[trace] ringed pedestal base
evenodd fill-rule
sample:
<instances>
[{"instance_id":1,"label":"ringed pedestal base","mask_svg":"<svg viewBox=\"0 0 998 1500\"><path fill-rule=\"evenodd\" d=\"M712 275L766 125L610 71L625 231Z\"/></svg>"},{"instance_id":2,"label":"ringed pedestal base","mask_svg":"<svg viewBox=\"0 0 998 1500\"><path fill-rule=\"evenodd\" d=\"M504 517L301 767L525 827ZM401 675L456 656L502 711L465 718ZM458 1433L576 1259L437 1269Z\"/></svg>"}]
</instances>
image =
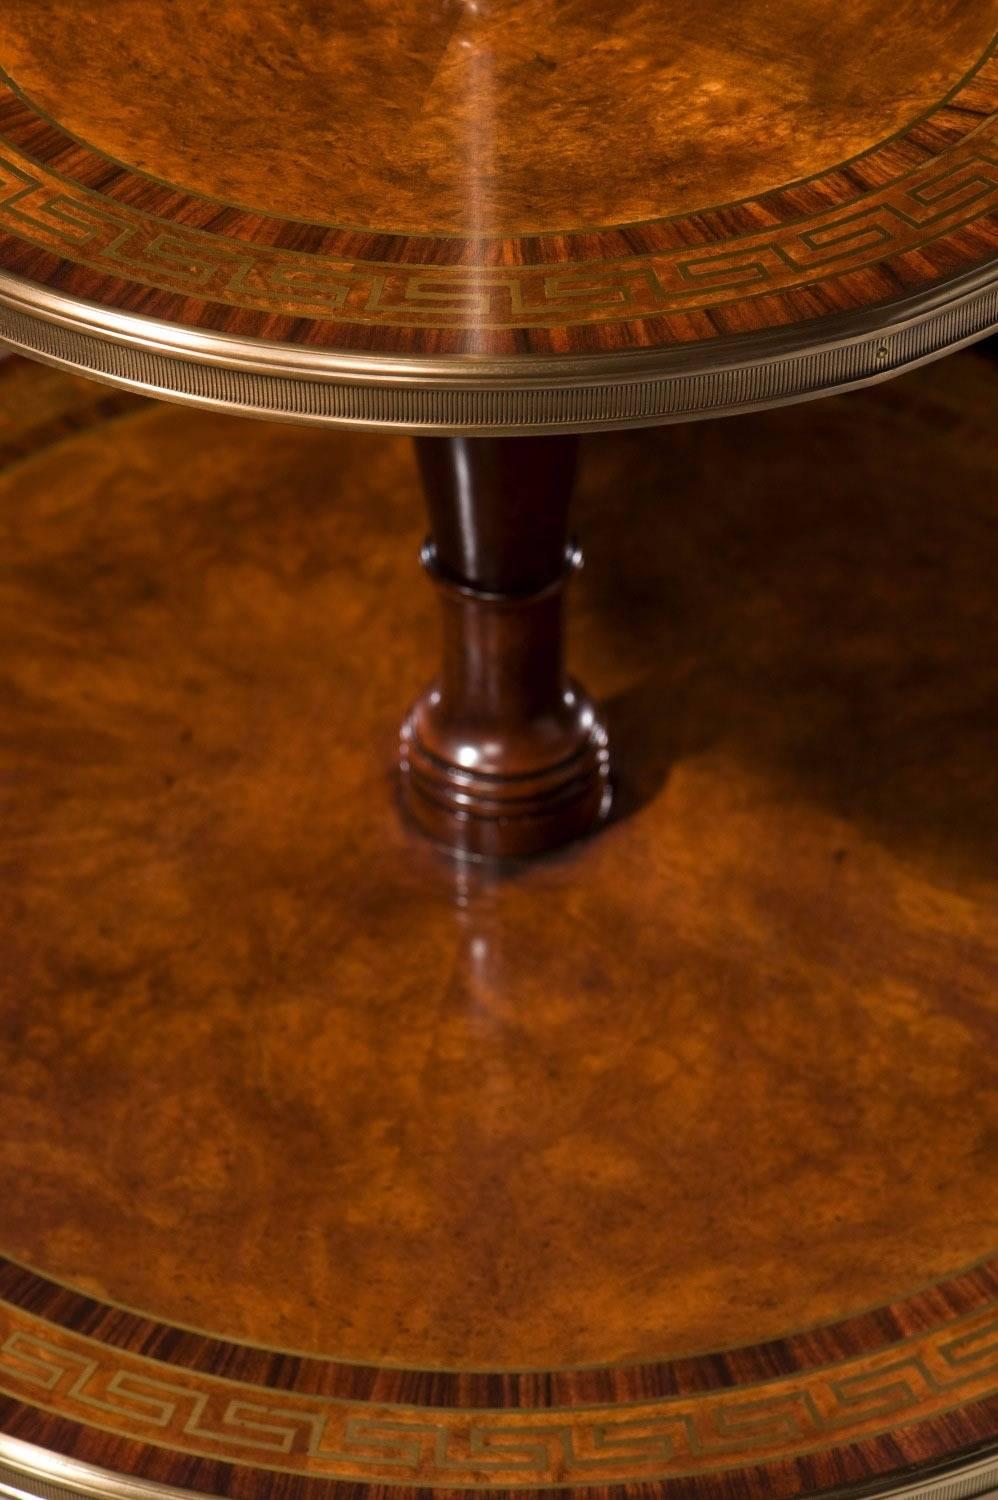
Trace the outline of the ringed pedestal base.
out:
<instances>
[{"instance_id":1,"label":"ringed pedestal base","mask_svg":"<svg viewBox=\"0 0 998 1500\"><path fill-rule=\"evenodd\" d=\"M444 616L444 676L418 700L402 729L401 764L407 808L417 824L439 844L457 853L497 857L525 856L544 852L591 832L607 817L611 801L607 734L597 708L579 684L566 678L561 658L563 576L532 595L487 594L441 576L432 546L423 551L424 565L438 587ZM581 565L581 555L574 548L566 555L565 574Z\"/></svg>"},{"instance_id":2,"label":"ringed pedestal base","mask_svg":"<svg viewBox=\"0 0 998 1500\"><path fill-rule=\"evenodd\" d=\"M587 569L572 580L565 655L603 713L614 757L614 809L596 835L526 862L454 861L398 816L398 716L437 673L438 602L412 566L427 524L419 476L408 441L256 424L150 404L12 360L0 373L0 1493L16 1496L311 1500L466 1494L736 1500L891 1494L948 1500L985 1494L998 1474L995 1038L998 985L998 627L995 614L998 368L968 354L867 394L734 423L602 438L583 447L573 524L587 543ZM497 590L471 557L458 562L432 513L433 541L449 572Z\"/></svg>"}]
</instances>

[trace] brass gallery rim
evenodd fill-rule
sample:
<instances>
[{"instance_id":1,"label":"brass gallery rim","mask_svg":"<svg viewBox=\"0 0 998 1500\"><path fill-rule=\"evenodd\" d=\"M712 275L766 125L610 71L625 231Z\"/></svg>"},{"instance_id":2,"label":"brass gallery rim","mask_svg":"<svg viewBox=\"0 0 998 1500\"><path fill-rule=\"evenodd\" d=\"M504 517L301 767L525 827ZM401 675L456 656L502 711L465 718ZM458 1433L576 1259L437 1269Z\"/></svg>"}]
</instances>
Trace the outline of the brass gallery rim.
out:
<instances>
[{"instance_id":1,"label":"brass gallery rim","mask_svg":"<svg viewBox=\"0 0 998 1500\"><path fill-rule=\"evenodd\" d=\"M337 354L186 328L67 297L0 271L0 341L46 362L151 396L248 416L308 424L446 434L552 433L656 425L771 407L860 387L891 377L998 330L998 280L990 267L886 309L825 320L822 343L815 343L812 328L780 329L754 338L730 337L709 345L617 355L532 359L455 356L432 359Z\"/></svg>"}]
</instances>

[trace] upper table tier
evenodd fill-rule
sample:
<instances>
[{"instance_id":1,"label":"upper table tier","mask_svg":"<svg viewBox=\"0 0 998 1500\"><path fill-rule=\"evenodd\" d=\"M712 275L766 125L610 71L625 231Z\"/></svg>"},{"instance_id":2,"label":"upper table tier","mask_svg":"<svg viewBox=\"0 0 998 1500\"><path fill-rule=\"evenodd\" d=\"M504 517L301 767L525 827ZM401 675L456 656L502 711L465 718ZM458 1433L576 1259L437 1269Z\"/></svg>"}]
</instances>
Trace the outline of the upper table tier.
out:
<instances>
[{"instance_id":1,"label":"upper table tier","mask_svg":"<svg viewBox=\"0 0 998 1500\"><path fill-rule=\"evenodd\" d=\"M426 430L554 430L661 420L787 400L877 378L998 325L998 5L982 0L622 0L257 0L124 1L83 10L71 0L3 0L0 44L0 337L49 359L165 395L264 414Z\"/></svg>"}]
</instances>

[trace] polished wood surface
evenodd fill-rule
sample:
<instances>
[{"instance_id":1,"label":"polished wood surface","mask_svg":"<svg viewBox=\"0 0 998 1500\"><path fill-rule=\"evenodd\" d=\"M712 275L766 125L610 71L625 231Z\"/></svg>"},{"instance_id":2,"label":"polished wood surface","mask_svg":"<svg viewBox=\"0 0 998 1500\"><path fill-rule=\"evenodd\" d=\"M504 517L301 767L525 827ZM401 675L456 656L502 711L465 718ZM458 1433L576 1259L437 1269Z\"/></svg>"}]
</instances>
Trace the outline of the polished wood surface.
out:
<instances>
[{"instance_id":1,"label":"polished wood surface","mask_svg":"<svg viewBox=\"0 0 998 1500\"><path fill-rule=\"evenodd\" d=\"M606 707L618 768L614 817L583 849L499 872L449 860L397 820L393 792L398 706L433 674L435 601L409 583L425 525L414 457L405 442L254 424L146 404L15 362L0 367L0 730L2 986L0 990L0 1461L16 1438L129 1475L242 1498L370 1490L632 1486L630 1493L730 1500L904 1482L996 1446L996 996L998 992L998 643L995 624L998 368L969 353L866 394L747 419L583 444L576 524L591 561L575 583L570 658Z\"/></svg>"},{"instance_id":2,"label":"polished wood surface","mask_svg":"<svg viewBox=\"0 0 998 1500\"><path fill-rule=\"evenodd\" d=\"M504 0L349 0L334 7L308 0L253 5L227 0L206 10L203 0L117 0L110 12L84 17L64 0L5 0L0 39L5 70L42 109L100 152L186 190L287 218L396 234L531 235L616 226L755 196L783 183L820 174L907 128L977 65L997 26L993 4L952 0L852 0L836 5L765 0L674 0L667 8L646 0Z\"/></svg>"},{"instance_id":3,"label":"polished wood surface","mask_svg":"<svg viewBox=\"0 0 998 1500\"><path fill-rule=\"evenodd\" d=\"M341 354L554 355L658 350L808 323L816 340L830 315L862 312L944 284L998 260L995 0L741 0L676 0L666 8L645 0L514 0L355 0L331 7L300 0L278 4L121 1L84 15L72 0L7 0L0 15L0 142L0 270L29 283L158 320Z\"/></svg>"}]
</instances>

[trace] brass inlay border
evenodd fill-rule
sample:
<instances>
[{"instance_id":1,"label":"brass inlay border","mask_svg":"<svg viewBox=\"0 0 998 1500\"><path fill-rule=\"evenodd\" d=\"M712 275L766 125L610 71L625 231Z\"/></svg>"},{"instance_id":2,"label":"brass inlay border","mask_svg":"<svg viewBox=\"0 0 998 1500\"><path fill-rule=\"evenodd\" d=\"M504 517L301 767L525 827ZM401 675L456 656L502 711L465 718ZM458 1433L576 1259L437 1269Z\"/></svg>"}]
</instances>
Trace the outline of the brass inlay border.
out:
<instances>
[{"instance_id":1,"label":"brass inlay border","mask_svg":"<svg viewBox=\"0 0 998 1500\"><path fill-rule=\"evenodd\" d=\"M230 241L203 231L164 222L76 185L7 147L0 159L0 225L18 238L80 265L161 290L264 312L386 327L483 330L570 327L610 321L632 321L715 306L746 296L807 286L822 274L859 269L942 237L998 210L998 121L992 121L950 153L865 198L860 208L831 209L806 221L727 241L607 261L506 267L405 265L392 262L351 261Z\"/></svg>"},{"instance_id":2,"label":"brass inlay border","mask_svg":"<svg viewBox=\"0 0 998 1500\"><path fill-rule=\"evenodd\" d=\"M756 1386L571 1412L414 1407L387 1403L367 1403L253 1387L167 1365L97 1343L5 1305L0 1311L0 1392L84 1427L208 1459L327 1479L467 1488L572 1487L688 1476L748 1462L772 1462L875 1436L998 1394L998 1301L989 1307L873 1355Z\"/></svg>"}]
</instances>

